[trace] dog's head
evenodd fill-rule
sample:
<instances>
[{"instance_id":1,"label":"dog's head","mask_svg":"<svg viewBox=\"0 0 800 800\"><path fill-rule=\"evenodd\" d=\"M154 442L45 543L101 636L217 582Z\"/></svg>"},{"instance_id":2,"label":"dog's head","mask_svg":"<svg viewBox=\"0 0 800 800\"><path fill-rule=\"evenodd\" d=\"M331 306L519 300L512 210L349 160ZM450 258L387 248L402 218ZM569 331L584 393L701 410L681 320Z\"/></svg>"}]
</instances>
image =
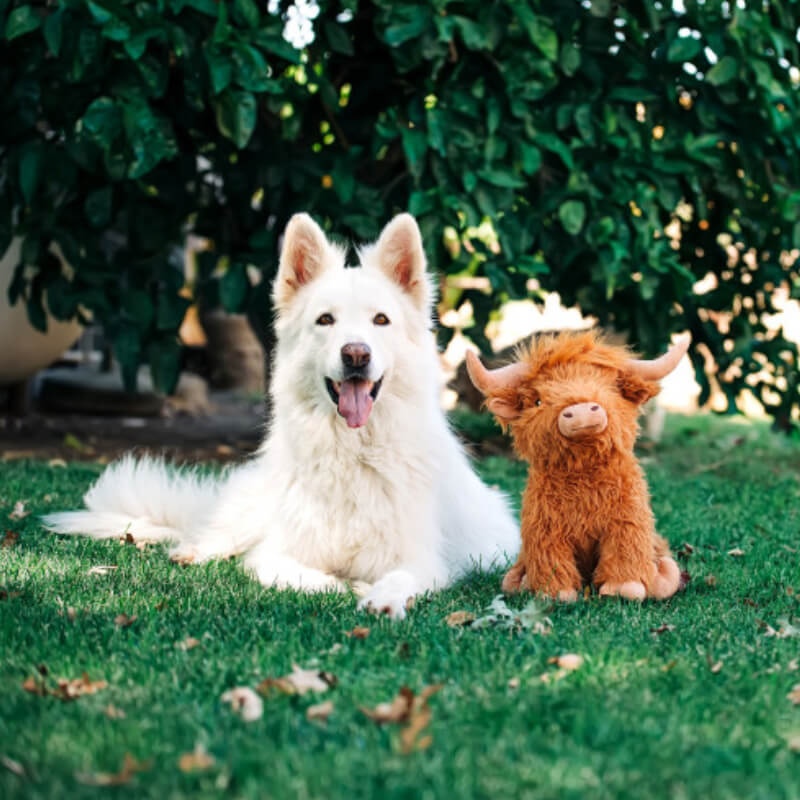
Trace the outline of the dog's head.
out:
<instances>
[{"instance_id":1,"label":"dog's head","mask_svg":"<svg viewBox=\"0 0 800 800\"><path fill-rule=\"evenodd\" d=\"M359 251L360 268L345 268L345 250L328 240L322 230L306 213L292 216L285 233L278 272L273 287L279 355L273 381L282 382L281 395L289 391L296 401L339 414L352 429L364 426L389 381L403 383L423 347L429 344L431 288L425 268L425 258L419 229L412 215L398 215L384 229L376 243Z\"/></svg>"}]
</instances>

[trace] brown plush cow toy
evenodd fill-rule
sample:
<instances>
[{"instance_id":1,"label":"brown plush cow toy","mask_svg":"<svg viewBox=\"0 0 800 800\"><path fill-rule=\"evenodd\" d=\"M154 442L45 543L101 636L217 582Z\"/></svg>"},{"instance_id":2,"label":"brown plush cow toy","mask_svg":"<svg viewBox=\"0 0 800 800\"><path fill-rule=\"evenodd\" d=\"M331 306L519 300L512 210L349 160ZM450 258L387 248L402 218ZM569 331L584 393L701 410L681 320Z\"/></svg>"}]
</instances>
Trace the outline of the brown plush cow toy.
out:
<instances>
[{"instance_id":1,"label":"brown plush cow toy","mask_svg":"<svg viewBox=\"0 0 800 800\"><path fill-rule=\"evenodd\" d=\"M584 582L596 584L601 595L618 595L631 600L671 597L679 587L680 573L665 540L656 533L646 480L633 450L638 431L637 418L642 404L661 390L657 381L672 371L689 348L688 335L655 361L634 360L625 348L609 345L593 331L539 338L514 364L488 371L473 352L466 353L470 379L486 398L486 404L503 426L510 426L517 453L531 465L521 511L522 548L517 561L503 579L503 591L518 591L525 580L529 589L566 601L575 601Z\"/></svg>"}]
</instances>

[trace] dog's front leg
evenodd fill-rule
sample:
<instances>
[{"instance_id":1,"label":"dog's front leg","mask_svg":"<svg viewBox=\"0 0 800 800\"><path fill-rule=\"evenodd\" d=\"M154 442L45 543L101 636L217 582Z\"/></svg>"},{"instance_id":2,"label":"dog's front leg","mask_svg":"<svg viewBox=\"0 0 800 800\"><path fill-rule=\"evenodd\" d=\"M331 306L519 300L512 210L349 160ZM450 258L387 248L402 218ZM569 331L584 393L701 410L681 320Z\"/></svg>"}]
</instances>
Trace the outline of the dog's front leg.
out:
<instances>
[{"instance_id":1,"label":"dog's front leg","mask_svg":"<svg viewBox=\"0 0 800 800\"><path fill-rule=\"evenodd\" d=\"M404 564L388 572L377 581L358 604L358 609L377 614L385 614L394 619L404 619L406 612L417 595L438 588L442 588L447 582L447 575L444 565L435 562L429 562L423 564L415 563Z\"/></svg>"},{"instance_id":2,"label":"dog's front leg","mask_svg":"<svg viewBox=\"0 0 800 800\"><path fill-rule=\"evenodd\" d=\"M263 585L284 589L290 588L306 592L345 592L349 589L346 583L333 575L302 564L292 557L277 554L257 547L245 558L245 564Z\"/></svg>"}]
</instances>

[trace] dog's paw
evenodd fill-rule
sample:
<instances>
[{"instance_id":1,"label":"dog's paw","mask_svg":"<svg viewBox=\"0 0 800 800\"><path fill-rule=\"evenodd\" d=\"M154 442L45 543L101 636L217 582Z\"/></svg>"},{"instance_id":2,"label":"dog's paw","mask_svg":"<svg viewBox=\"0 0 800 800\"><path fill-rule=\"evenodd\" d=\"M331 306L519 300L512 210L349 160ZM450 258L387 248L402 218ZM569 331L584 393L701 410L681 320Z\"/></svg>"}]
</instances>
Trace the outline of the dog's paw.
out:
<instances>
[{"instance_id":1,"label":"dog's paw","mask_svg":"<svg viewBox=\"0 0 800 800\"><path fill-rule=\"evenodd\" d=\"M643 601L646 596L646 590L644 584L639 581L630 581L619 583L614 583L607 581L599 587L599 594L602 596L619 596L625 599L635 601Z\"/></svg>"},{"instance_id":2,"label":"dog's paw","mask_svg":"<svg viewBox=\"0 0 800 800\"><path fill-rule=\"evenodd\" d=\"M358 609L377 614L384 614L393 619L405 619L406 611L411 605L417 590L417 582L411 574L404 570L396 570L389 573L379 580L367 593L358 604Z\"/></svg>"}]
</instances>

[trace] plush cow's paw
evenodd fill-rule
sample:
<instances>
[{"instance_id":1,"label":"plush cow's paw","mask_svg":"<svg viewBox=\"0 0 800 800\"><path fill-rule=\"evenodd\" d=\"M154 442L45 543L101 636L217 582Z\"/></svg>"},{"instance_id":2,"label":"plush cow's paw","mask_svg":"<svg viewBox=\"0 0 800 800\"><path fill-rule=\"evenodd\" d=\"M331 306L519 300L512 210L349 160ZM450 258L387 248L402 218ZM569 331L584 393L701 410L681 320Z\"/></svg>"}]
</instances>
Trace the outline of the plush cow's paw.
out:
<instances>
[{"instance_id":1,"label":"plush cow's paw","mask_svg":"<svg viewBox=\"0 0 800 800\"><path fill-rule=\"evenodd\" d=\"M605 596L619 596L629 600L640 601L644 600L647 594L644 584L639 581L631 581L616 583L610 581L601 585L599 589L599 594Z\"/></svg>"},{"instance_id":2,"label":"plush cow's paw","mask_svg":"<svg viewBox=\"0 0 800 800\"><path fill-rule=\"evenodd\" d=\"M368 591L358 604L358 609L375 614L384 614L393 619L403 619L406 615L406 611L410 606L417 591L417 582L411 574L404 570L394 570L383 577Z\"/></svg>"},{"instance_id":3,"label":"plush cow's paw","mask_svg":"<svg viewBox=\"0 0 800 800\"><path fill-rule=\"evenodd\" d=\"M679 567L673 558L666 556L660 559L657 565L657 573L651 584L650 596L656 599L666 599L674 595L680 586L681 580L681 575Z\"/></svg>"}]
</instances>

